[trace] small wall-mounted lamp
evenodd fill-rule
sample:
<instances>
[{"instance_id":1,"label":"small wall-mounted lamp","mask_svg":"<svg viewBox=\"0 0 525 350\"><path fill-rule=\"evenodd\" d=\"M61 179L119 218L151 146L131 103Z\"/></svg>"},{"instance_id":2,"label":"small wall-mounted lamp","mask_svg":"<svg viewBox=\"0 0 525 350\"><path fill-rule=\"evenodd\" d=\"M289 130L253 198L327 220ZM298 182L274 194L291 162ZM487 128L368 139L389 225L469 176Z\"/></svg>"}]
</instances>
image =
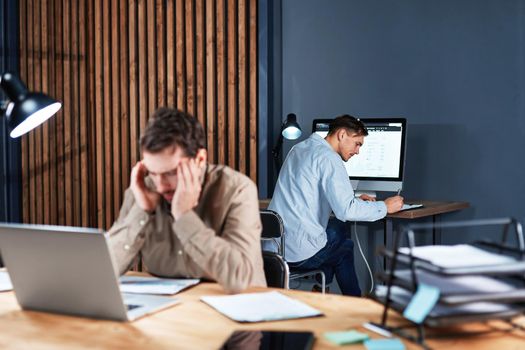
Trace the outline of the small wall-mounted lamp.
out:
<instances>
[{"instance_id":1,"label":"small wall-mounted lamp","mask_svg":"<svg viewBox=\"0 0 525 350\"><path fill-rule=\"evenodd\" d=\"M302 132L297 120L296 114L291 113L287 115L286 121L282 124L278 140L275 146L272 151L272 154L276 162L282 149L283 137L289 140L296 140L301 136Z\"/></svg>"},{"instance_id":2,"label":"small wall-mounted lamp","mask_svg":"<svg viewBox=\"0 0 525 350\"><path fill-rule=\"evenodd\" d=\"M12 73L4 73L0 78L0 89L4 91L9 101L0 103L0 114L4 113L8 120L8 125L10 132L10 137L16 138L30 131L44 122L60 110L62 104L46 95L38 92L29 92L23 82Z\"/></svg>"}]
</instances>

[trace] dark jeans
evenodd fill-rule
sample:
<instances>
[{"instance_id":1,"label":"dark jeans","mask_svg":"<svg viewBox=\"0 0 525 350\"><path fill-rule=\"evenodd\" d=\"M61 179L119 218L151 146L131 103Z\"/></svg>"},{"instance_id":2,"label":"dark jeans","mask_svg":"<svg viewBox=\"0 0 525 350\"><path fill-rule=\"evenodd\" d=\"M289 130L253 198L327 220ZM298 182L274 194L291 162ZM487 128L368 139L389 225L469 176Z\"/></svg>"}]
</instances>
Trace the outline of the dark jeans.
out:
<instances>
[{"instance_id":1,"label":"dark jeans","mask_svg":"<svg viewBox=\"0 0 525 350\"><path fill-rule=\"evenodd\" d=\"M292 270L310 270L319 269L323 270L326 276L326 284L332 283L334 273L343 295L361 296L361 292L355 270L353 254L353 241L346 236L348 229L346 223L335 219L330 219L326 230L327 236L327 244L318 252L313 256L300 262L288 263Z\"/></svg>"}]
</instances>

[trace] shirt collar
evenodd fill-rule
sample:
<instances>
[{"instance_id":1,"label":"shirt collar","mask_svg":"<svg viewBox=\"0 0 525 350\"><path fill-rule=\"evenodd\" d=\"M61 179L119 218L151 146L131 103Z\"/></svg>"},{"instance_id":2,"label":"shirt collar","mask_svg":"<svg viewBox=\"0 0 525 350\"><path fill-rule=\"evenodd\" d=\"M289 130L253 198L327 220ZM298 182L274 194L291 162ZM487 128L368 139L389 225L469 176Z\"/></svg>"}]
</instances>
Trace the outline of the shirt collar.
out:
<instances>
[{"instance_id":1,"label":"shirt collar","mask_svg":"<svg viewBox=\"0 0 525 350\"><path fill-rule=\"evenodd\" d=\"M309 138L313 140L315 142L326 146L331 148L330 144L322 137L319 135L315 133L312 133Z\"/></svg>"}]
</instances>

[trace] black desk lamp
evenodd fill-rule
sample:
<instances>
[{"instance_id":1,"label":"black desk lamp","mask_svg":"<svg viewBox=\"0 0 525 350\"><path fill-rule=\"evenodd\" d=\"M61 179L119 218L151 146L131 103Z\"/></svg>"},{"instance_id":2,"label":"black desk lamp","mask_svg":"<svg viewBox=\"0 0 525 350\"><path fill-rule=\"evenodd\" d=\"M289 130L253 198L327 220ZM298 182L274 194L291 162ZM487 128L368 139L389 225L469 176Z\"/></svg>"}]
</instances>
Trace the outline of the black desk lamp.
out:
<instances>
[{"instance_id":1,"label":"black desk lamp","mask_svg":"<svg viewBox=\"0 0 525 350\"><path fill-rule=\"evenodd\" d=\"M287 115L287 117L285 121L282 125L277 143L273 149L272 154L275 159L280 155L281 148L283 141L283 137L289 140L296 140L301 136L302 132L300 127L297 122L297 118L295 114L291 113Z\"/></svg>"},{"instance_id":2,"label":"black desk lamp","mask_svg":"<svg viewBox=\"0 0 525 350\"><path fill-rule=\"evenodd\" d=\"M44 122L60 110L62 104L46 95L38 92L29 92L23 82L13 74L9 73L4 73L0 78L0 88L6 93L8 100L0 104L0 114L4 113L8 120L8 125L10 132L10 137L16 138L30 131Z\"/></svg>"},{"instance_id":3,"label":"black desk lamp","mask_svg":"<svg viewBox=\"0 0 525 350\"><path fill-rule=\"evenodd\" d=\"M278 172L279 165L278 159L282 148L283 138L285 138L288 140L296 140L301 136L302 132L300 127L297 121L297 118L295 114L291 113L287 115L286 119L282 124L278 140L275 146L272 151L272 154L274 158L275 168Z\"/></svg>"}]
</instances>

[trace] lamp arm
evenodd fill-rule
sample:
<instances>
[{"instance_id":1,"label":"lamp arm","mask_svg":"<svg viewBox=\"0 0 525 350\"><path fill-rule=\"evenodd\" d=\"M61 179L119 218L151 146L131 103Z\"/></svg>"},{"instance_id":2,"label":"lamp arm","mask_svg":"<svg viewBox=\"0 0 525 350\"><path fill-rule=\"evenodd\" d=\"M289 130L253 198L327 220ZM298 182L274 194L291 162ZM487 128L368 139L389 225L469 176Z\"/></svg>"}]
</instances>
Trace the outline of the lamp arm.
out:
<instances>
[{"instance_id":1,"label":"lamp arm","mask_svg":"<svg viewBox=\"0 0 525 350\"><path fill-rule=\"evenodd\" d=\"M0 101L0 115L4 115L7 109L7 106L9 101L7 100L3 101ZM0 91L2 91L2 82L3 78L1 74L0 75Z\"/></svg>"},{"instance_id":2,"label":"lamp arm","mask_svg":"<svg viewBox=\"0 0 525 350\"><path fill-rule=\"evenodd\" d=\"M0 100L0 116L5 115L7 108L9 104L10 100L8 98L4 100ZM3 74L0 74L0 91L3 91L2 80L3 82ZM5 95L5 92L4 93Z\"/></svg>"},{"instance_id":3,"label":"lamp arm","mask_svg":"<svg viewBox=\"0 0 525 350\"><path fill-rule=\"evenodd\" d=\"M279 137L277 142L275 146L272 150L272 154L275 160L276 159L278 158L281 151L283 141L283 137L282 133L279 133Z\"/></svg>"}]
</instances>

